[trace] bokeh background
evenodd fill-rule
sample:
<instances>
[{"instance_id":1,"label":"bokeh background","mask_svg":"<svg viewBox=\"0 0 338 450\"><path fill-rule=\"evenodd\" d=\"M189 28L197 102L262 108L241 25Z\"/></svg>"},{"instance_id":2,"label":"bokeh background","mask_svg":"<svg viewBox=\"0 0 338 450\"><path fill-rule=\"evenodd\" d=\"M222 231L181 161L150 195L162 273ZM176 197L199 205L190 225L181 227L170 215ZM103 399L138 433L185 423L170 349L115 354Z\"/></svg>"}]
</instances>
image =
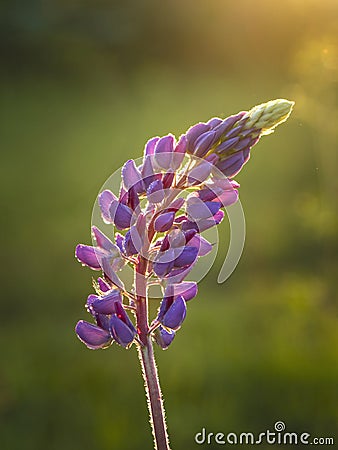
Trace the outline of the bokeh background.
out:
<instances>
[{"instance_id":1,"label":"bokeh background","mask_svg":"<svg viewBox=\"0 0 338 450\"><path fill-rule=\"evenodd\" d=\"M222 251L212 271L200 284L200 295L189 305L188 318L169 351L157 353L173 449L198 449L193 436L204 427L211 432L271 431L276 420L284 420L289 431L305 431L317 436L337 436L338 410L337 243L337 148L338 4L335 0L185 0L65 1L12 0L0 2L1 195L2 207L0 419L1 448L5 450L127 450L150 449L152 445L143 390L135 349L126 351L116 346L106 351L88 351L73 334L76 320L88 317L83 306L91 287L91 271L82 268L73 258L76 243L90 243L90 220L93 203L104 180L128 158L140 156L147 138L172 132L179 135L195 122L218 115L223 117L273 98L283 97L297 101L290 120L258 144L250 161L236 179L241 183L240 195L247 222L247 240L239 267L224 285L215 283L226 249L229 228L225 221L221 227ZM220 448L214 444L203 448Z\"/></svg>"}]
</instances>

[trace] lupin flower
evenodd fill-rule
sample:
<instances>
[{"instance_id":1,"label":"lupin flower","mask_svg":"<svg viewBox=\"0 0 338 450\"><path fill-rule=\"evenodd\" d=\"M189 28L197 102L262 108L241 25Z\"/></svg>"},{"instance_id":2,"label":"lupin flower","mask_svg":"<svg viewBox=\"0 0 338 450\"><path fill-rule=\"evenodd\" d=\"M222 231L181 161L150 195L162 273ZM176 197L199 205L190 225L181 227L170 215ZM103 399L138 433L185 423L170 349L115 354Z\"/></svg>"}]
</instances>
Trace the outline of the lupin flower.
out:
<instances>
[{"instance_id":1,"label":"lupin flower","mask_svg":"<svg viewBox=\"0 0 338 450\"><path fill-rule=\"evenodd\" d=\"M137 347L144 377L155 445L155 449L168 450L169 446L162 399L153 349L153 341L162 349L168 349L182 326L187 314L187 305L197 294L197 282L186 280L201 258L212 251L213 245L202 233L220 224L224 217L224 208L237 202L239 185L233 178L250 158L251 150L261 137L270 133L289 117L294 102L278 99L257 106L248 111L243 111L223 119L215 117L206 122L201 122L193 126L177 140L172 134L150 139L145 146L142 163L128 159L121 171L121 183L118 195L107 188L98 195L98 202L103 222L111 226L114 236L111 240L96 227L92 228L94 246L79 244L76 248L76 257L84 265L94 270L102 270L102 277L93 283L96 293L88 296L86 307L94 323L81 320L77 323L75 330L80 340L90 349L103 349L114 343L126 348ZM155 283L161 287L162 295L157 314L149 324L148 317L148 287ZM128 266L134 270L134 285L129 293L117 273Z\"/></svg>"}]
</instances>

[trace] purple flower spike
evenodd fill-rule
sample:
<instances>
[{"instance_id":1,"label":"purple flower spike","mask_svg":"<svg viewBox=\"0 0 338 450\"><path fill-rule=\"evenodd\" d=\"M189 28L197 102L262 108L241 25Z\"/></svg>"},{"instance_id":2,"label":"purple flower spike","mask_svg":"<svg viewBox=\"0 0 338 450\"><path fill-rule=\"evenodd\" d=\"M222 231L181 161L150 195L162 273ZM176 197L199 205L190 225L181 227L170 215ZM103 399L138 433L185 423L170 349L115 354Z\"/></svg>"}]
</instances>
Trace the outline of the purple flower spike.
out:
<instances>
[{"instance_id":1,"label":"purple flower spike","mask_svg":"<svg viewBox=\"0 0 338 450\"><path fill-rule=\"evenodd\" d=\"M155 219L154 224L154 229L159 232L164 232L169 230L172 226L174 221L175 213L173 212L169 212L161 214Z\"/></svg>"},{"instance_id":2,"label":"purple flower spike","mask_svg":"<svg viewBox=\"0 0 338 450\"><path fill-rule=\"evenodd\" d=\"M122 302L122 297L120 292L117 288L100 297L96 297L98 298L92 300L90 307L95 313L108 315L116 312L116 302Z\"/></svg>"},{"instance_id":3,"label":"purple flower spike","mask_svg":"<svg viewBox=\"0 0 338 450\"><path fill-rule=\"evenodd\" d=\"M93 349L98 349L106 347L110 344L112 340L110 334L110 333L96 325L90 323L82 320L80 320L77 324L75 328L76 333L79 338L88 348Z\"/></svg>"},{"instance_id":4,"label":"purple flower spike","mask_svg":"<svg viewBox=\"0 0 338 450\"><path fill-rule=\"evenodd\" d=\"M154 332L154 337L157 344L164 350L166 350L172 342L175 337L175 331L169 332L166 330L161 326Z\"/></svg>"},{"instance_id":5,"label":"purple flower spike","mask_svg":"<svg viewBox=\"0 0 338 450\"><path fill-rule=\"evenodd\" d=\"M75 255L78 260L83 264L95 270L100 270L101 266L98 257L101 252L102 254L102 250L100 253L100 250L88 245L78 244L75 251Z\"/></svg>"},{"instance_id":6,"label":"purple flower spike","mask_svg":"<svg viewBox=\"0 0 338 450\"><path fill-rule=\"evenodd\" d=\"M149 202L154 203L158 203L162 202L165 196L165 192L163 189L163 184L161 180L154 180L149 186L147 190L147 197Z\"/></svg>"},{"instance_id":7,"label":"purple flower spike","mask_svg":"<svg viewBox=\"0 0 338 450\"><path fill-rule=\"evenodd\" d=\"M182 296L178 296L174 301L166 313L165 313L161 322L164 327L177 331L180 327L184 320L186 316L186 302Z\"/></svg>"},{"instance_id":8,"label":"purple flower spike","mask_svg":"<svg viewBox=\"0 0 338 450\"><path fill-rule=\"evenodd\" d=\"M190 265L195 261L198 255L198 249L195 247L189 246L187 246L178 250L180 250L180 252L179 256L175 259L174 264L175 268L180 268L185 266Z\"/></svg>"},{"instance_id":9,"label":"purple flower spike","mask_svg":"<svg viewBox=\"0 0 338 450\"><path fill-rule=\"evenodd\" d=\"M215 138L216 134L214 131L210 131L203 134L196 140L195 145L194 155L198 157L203 158L208 152L211 148L214 143L215 143Z\"/></svg>"},{"instance_id":10,"label":"purple flower spike","mask_svg":"<svg viewBox=\"0 0 338 450\"><path fill-rule=\"evenodd\" d=\"M117 200L117 197L109 190L104 190L98 197L98 201L100 208L102 217L105 223L112 223L112 221L109 210L111 203L115 200Z\"/></svg>"},{"instance_id":11,"label":"purple flower spike","mask_svg":"<svg viewBox=\"0 0 338 450\"><path fill-rule=\"evenodd\" d=\"M133 341L137 333L135 328L133 324L129 318L123 307L120 303L116 303L116 308L117 312L111 316L110 322L110 326L112 335L117 342L122 346L128 348Z\"/></svg>"},{"instance_id":12,"label":"purple flower spike","mask_svg":"<svg viewBox=\"0 0 338 450\"><path fill-rule=\"evenodd\" d=\"M113 201L110 207L110 213L113 221L116 227L120 230L125 229L130 227L133 215L133 213L131 209L127 206L117 201Z\"/></svg>"},{"instance_id":13,"label":"purple flower spike","mask_svg":"<svg viewBox=\"0 0 338 450\"><path fill-rule=\"evenodd\" d=\"M172 159L172 155L174 147L174 136L170 134L163 137L158 140L155 147L154 152L154 159L158 166L163 169L169 169L171 165Z\"/></svg>"}]
</instances>

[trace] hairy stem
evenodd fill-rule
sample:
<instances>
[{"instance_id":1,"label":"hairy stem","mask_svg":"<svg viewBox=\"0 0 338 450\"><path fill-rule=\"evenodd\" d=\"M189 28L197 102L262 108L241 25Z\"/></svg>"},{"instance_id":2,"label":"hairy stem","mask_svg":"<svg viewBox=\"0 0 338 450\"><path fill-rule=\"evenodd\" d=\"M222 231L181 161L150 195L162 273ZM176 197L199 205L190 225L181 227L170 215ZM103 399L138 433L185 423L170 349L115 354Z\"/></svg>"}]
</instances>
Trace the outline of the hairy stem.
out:
<instances>
[{"instance_id":1,"label":"hairy stem","mask_svg":"<svg viewBox=\"0 0 338 450\"><path fill-rule=\"evenodd\" d=\"M135 291L137 295L136 302L136 311L138 332L141 345L137 347L143 375L151 426L154 439L155 450L170 450L165 418L165 414L162 396L154 354L152 340L149 333L148 310L147 279L146 281L147 261L145 258L141 257L135 271Z\"/></svg>"},{"instance_id":2,"label":"hairy stem","mask_svg":"<svg viewBox=\"0 0 338 450\"><path fill-rule=\"evenodd\" d=\"M159 380L157 368L154 356L152 341L150 336L148 336L148 341L146 346L139 347L139 357L141 364L145 387L152 431L154 439L155 450L170 450L165 418L165 414L161 390Z\"/></svg>"}]
</instances>

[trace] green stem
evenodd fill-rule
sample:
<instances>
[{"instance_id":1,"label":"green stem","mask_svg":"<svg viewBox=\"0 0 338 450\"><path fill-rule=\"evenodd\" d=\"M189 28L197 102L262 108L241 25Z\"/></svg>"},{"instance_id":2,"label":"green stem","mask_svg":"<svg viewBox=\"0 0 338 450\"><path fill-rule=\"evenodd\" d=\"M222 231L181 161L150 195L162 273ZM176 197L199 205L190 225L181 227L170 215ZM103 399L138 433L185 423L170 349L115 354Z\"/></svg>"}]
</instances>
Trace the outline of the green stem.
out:
<instances>
[{"instance_id":1,"label":"green stem","mask_svg":"<svg viewBox=\"0 0 338 450\"><path fill-rule=\"evenodd\" d=\"M154 439L155 450L170 450L167 430L165 418L165 413L157 368L154 356L152 341L150 335L148 337L146 346L139 347L139 357L141 364L143 377L144 379L151 426Z\"/></svg>"},{"instance_id":2,"label":"green stem","mask_svg":"<svg viewBox=\"0 0 338 450\"><path fill-rule=\"evenodd\" d=\"M154 439L155 450L170 450L166 424L164 407L155 358L153 348L152 339L149 333L148 312L148 300L146 275L147 269L147 260L141 256L135 271L135 292L137 296L136 301L136 311L138 334L141 345L137 347L143 375L151 426Z\"/></svg>"}]
</instances>

